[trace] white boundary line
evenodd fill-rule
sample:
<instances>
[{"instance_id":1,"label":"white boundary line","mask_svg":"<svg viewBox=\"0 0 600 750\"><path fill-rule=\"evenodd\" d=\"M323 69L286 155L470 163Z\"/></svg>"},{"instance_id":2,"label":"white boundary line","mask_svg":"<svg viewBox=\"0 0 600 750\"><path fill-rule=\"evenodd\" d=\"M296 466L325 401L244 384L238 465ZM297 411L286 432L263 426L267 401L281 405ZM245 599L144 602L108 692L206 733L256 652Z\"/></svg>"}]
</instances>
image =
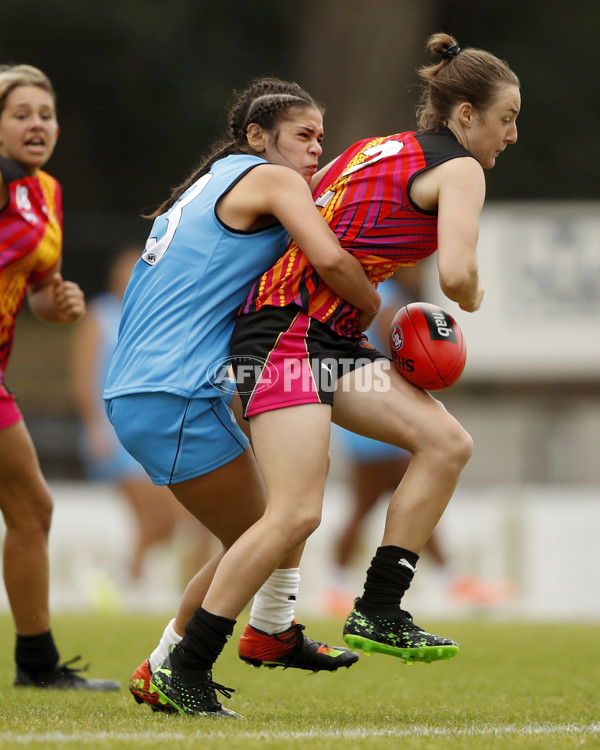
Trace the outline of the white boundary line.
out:
<instances>
[{"instance_id":1,"label":"white boundary line","mask_svg":"<svg viewBox=\"0 0 600 750\"><path fill-rule=\"evenodd\" d=\"M175 732L78 732L70 734L59 732L39 734L22 734L14 732L0 732L0 747L4 742L20 744L59 742L120 741L173 741L195 739L241 739L254 740L258 739L281 740L334 738L355 739L385 737L466 737L522 735L523 736L600 734L600 722L587 725L563 724L535 724L521 727L513 725L490 726L450 729L421 726L415 726L404 729L368 729L316 731L304 732L274 732L262 731L237 733Z\"/></svg>"}]
</instances>

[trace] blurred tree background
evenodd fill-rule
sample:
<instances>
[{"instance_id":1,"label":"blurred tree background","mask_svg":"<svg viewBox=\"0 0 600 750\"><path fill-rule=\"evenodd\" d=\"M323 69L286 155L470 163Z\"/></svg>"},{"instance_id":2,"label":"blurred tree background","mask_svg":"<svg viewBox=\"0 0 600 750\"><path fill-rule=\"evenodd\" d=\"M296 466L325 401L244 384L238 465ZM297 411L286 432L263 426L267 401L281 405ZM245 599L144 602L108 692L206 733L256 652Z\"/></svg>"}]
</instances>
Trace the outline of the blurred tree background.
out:
<instances>
[{"instance_id":1,"label":"blurred tree background","mask_svg":"<svg viewBox=\"0 0 600 750\"><path fill-rule=\"evenodd\" d=\"M217 3L205 0L2 0L0 15L0 63L32 63L48 73L57 90L62 137L47 169L63 183L65 216L64 275L78 281L89 297L102 289L109 255L119 246L133 242L144 243L150 224L139 215L155 206L179 183L224 132L231 93L256 76L270 75L299 81L326 107L324 164L354 139L411 129L418 92L417 67L428 62L424 45L429 34L442 30L452 33L463 46L483 47L508 60L522 82L523 109L519 119L519 144L501 157L488 179L488 200L598 200L600 193L597 177L597 129L600 116L600 71L597 42L600 2L583 0L568 4L555 0L505 0L501 3L476 0L307 0L299 5L285 0L262 0L261 4L232 0ZM69 332L63 329L37 327L27 330L25 311L8 375L30 422L41 412L68 413L70 408L65 373ZM45 387L40 382L40 357L44 367Z\"/></svg>"}]
</instances>

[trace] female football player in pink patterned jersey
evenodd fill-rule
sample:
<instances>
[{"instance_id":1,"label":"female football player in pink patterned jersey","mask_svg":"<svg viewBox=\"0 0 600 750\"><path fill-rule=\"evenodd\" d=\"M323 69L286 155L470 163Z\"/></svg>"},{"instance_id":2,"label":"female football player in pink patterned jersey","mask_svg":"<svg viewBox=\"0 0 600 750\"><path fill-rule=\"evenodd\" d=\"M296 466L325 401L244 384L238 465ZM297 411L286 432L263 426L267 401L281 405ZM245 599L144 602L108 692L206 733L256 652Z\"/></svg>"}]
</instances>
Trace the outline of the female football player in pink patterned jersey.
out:
<instances>
[{"instance_id":1,"label":"female football player in pink patterned jersey","mask_svg":"<svg viewBox=\"0 0 600 750\"><path fill-rule=\"evenodd\" d=\"M191 619L192 626L176 650L187 682L196 670L212 666L221 649L211 647L216 632L224 631L287 552L303 542L320 525L331 419L350 430L408 450L414 457L390 502L383 539L367 573L365 587L344 627L345 640L353 647L390 654L409 662L448 659L459 650L452 640L425 632L400 605L414 574L419 555L451 497L472 451L472 438L435 398L410 383L391 367L381 379L382 356L361 336L356 311L329 290L292 242L283 258L257 282L247 299L232 339L232 354L238 363L237 382L249 418L254 449L268 491L269 510L225 553L202 605ZM440 284L444 293L465 311L476 312L483 298L476 253L479 219L485 196L484 169L492 168L498 155L517 140L516 119L520 109L519 81L507 64L482 49L463 49L446 33L430 37L428 49L442 58L419 71L425 85L418 115L419 130L360 141L318 174L312 195L343 247L360 260L374 285L388 277L401 265L410 266L437 250ZM262 360L262 369L247 367L248 358Z\"/></svg>"},{"instance_id":2,"label":"female football player in pink patterned jersey","mask_svg":"<svg viewBox=\"0 0 600 750\"><path fill-rule=\"evenodd\" d=\"M41 473L34 446L14 398L4 383L3 378L13 341L15 321L26 297L33 313L43 320L56 323L72 323L85 313L84 295L76 283L63 280L60 272L62 245L62 216L61 191L58 182L41 169L53 154L59 132L53 87L45 74L30 65L0 66L0 505L6 525L4 552L4 580L17 632L15 653L17 672L15 685L64 689L115 690L120 686L115 681L83 679L77 670L59 662L59 656L50 628L49 601L48 536L52 511L52 501L48 487Z\"/></svg>"}]
</instances>

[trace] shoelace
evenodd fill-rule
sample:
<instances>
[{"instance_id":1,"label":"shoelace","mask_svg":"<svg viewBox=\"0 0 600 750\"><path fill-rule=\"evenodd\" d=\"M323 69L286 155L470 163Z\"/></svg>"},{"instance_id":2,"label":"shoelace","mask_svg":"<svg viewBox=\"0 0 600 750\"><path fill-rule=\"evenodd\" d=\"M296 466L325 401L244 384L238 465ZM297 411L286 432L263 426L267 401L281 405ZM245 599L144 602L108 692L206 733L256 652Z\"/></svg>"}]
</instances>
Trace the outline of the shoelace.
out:
<instances>
[{"instance_id":1,"label":"shoelace","mask_svg":"<svg viewBox=\"0 0 600 750\"><path fill-rule=\"evenodd\" d=\"M284 670L288 668L297 652L300 650L304 642L304 637L303 632L305 629L304 625L297 623L293 626L294 628L295 642L290 652L285 660ZM279 638L277 634L275 634L275 638L280 642L285 643L284 639Z\"/></svg>"},{"instance_id":2,"label":"shoelace","mask_svg":"<svg viewBox=\"0 0 600 750\"><path fill-rule=\"evenodd\" d=\"M186 688L192 688L196 687L220 692L225 698L231 698L232 693L236 692L234 688L227 687L215 682L211 679L200 679L183 683Z\"/></svg>"},{"instance_id":3,"label":"shoelace","mask_svg":"<svg viewBox=\"0 0 600 750\"><path fill-rule=\"evenodd\" d=\"M301 632L305 630L305 626L296 622L293 626L294 632L295 641L293 650L296 651L298 647L302 644L304 639L303 632ZM274 634L273 637L280 642L288 645L289 641L285 639L278 637L283 634Z\"/></svg>"},{"instance_id":4,"label":"shoelace","mask_svg":"<svg viewBox=\"0 0 600 750\"><path fill-rule=\"evenodd\" d=\"M410 622L412 626L416 631L420 631L424 632L422 628L414 623L413 617L411 613L405 610L401 609L400 612L400 616L404 619L410 621Z\"/></svg>"},{"instance_id":5,"label":"shoelace","mask_svg":"<svg viewBox=\"0 0 600 750\"><path fill-rule=\"evenodd\" d=\"M72 667L69 666L82 659L81 655L77 655L68 661L65 662L58 667L60 673L65 674L76 674L87 671L91 665L88 662L81 667Z\"/></svg>"},{"instance_id":6,"label":"shoelace","mask_svg":"<svg viewBox=\"0 0 600 750\"><path fill-rule=\"evenodd\" d=\"M228 687L226 687L211 680L210 680L208 684L213 689L219 692L225 697L229 699L235 691L235 689Z\"/></svg>"}]
</instances>

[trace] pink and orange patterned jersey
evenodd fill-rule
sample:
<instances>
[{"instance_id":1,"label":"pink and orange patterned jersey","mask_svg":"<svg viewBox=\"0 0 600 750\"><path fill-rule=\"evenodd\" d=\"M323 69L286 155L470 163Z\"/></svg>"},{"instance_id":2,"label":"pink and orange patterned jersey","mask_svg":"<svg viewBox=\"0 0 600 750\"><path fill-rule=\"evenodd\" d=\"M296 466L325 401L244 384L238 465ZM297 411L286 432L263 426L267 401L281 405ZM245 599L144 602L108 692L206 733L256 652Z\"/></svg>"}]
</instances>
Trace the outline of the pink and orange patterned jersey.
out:
<instances>
[{"instance_id":1,"label":"pink and orange patterned jersey","mask_svg":"<svg viewBox=\"0 0 600 750\"><path fill-rule=\"evenodd\" d=\"M410 186L415 176L450 159L472 155L461 146L448 129L439 133L405 132L389 136L362 140L349 147L332 165L314 191L315 202L344 248L359 259L372 282L376 285L391 275L401 266L411 266L435 252L437 248L437 213L421 210L410 201ZM265 273L253 288L240 312L244 315L268 305L275 306L298 305L311 316L328 325L340 335L358 336L356 309L336 295L322 280L294 241L290 241L287 251L274 267Z\"/></svg>"},{"instance_id":2,"label":"pink and orange patterned jersey","mask_svg":"<svg viewBox=\"0 0 600 750\"><path fill-rule=\"evenodd\" d=\"M59 261L62 250L62 202L60 185L54 178L41 170L34 176L27 175L18 164L0 156L0 170L9 189L9 202L0 209L0 384L12 349L16 318L23 305L28 285L42 279Z\"/></svg>"}]
</instances>

